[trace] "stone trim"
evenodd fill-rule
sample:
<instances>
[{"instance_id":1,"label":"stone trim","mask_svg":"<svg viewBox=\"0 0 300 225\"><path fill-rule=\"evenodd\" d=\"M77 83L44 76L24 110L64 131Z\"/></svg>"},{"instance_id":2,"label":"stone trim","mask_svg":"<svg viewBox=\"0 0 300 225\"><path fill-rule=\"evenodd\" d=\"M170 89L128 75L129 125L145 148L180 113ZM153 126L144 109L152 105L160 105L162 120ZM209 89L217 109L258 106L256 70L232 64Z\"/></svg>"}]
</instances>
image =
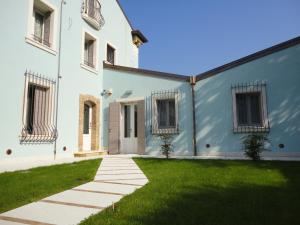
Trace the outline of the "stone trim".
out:
<instances>
[{"instance_id":1,"label":"stone trim","mask_svg":"<svg viewBox=\"0 0 300 225\"><path fill-rule=\"evenodd\" d=\"M78 141L78 148L81 153L83 150L83 129L84 109L84 104L85 102L89 102L92 106L92 125L91 144L91 150L94 151L98 151L99 149L99 143L100 137L99 139L100 117L100 99L97 98L93 96L89 95L80 94L79 99L79 120Z\"/></svg>"}]
</instances>

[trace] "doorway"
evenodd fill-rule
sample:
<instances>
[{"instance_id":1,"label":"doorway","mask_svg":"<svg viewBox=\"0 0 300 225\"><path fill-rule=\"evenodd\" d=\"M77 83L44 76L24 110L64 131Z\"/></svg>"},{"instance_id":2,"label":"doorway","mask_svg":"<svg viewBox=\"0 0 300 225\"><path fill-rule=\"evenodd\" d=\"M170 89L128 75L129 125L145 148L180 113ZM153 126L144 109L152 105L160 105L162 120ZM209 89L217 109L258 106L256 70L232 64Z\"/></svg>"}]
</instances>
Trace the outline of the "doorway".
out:
<instances>
[{"instance_id":1,"label":"doorway","mask_svg":"<svg viewBox=\"0 0 300 225\"><path fill-rule=\"evenodd\" d=\"M121 121L121 153L124 154L137 154L138 146L138 115L137 104L135 103L131 103L129 104L123 104L122 106Z\"/></svg>"}]
</instances>

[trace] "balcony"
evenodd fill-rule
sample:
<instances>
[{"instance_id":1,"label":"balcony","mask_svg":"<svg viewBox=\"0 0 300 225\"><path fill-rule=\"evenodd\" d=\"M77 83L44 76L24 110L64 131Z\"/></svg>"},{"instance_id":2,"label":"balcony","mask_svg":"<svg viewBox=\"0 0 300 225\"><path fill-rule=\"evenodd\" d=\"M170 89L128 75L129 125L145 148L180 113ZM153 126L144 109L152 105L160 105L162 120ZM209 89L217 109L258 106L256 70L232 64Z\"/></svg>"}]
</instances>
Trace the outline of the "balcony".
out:
<instances>
[{"instance_id":1,"label":"balcony","mask_svg":"<svg viewBox=\"0 0 300 225\"><path fill-rule=\"evenodd\" d=\"M97 30L100 30L103 26L105 22L104 18L101 13L101 5L99 1L100 0L85 0L83 1L82 12L82 18L90 25Z\"/></svg>"}]
</instances>

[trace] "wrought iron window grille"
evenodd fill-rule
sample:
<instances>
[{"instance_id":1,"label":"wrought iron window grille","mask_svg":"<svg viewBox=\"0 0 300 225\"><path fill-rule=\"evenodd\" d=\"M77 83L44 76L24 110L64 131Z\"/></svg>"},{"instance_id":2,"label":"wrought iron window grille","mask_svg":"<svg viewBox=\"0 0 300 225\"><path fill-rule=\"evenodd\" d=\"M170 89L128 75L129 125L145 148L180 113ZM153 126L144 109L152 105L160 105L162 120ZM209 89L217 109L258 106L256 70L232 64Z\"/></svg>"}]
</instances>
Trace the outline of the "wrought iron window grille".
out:
<instances>
[{"instance_id":1,"label":"wrought iron window grille","mask_svg":"<svg viewBox=\"0 0 300 225\"><path fill-rule=\"evenodd\" d=\"M82 5L81 13L86 15L97 23L97 28L100 29L104 26L105 22L105 20L101 12L101 5L99 1L100 0L83 0Z\"/></svg>"},{"instance_id":2,"label":"wrought iron window grille","mask_svg":"<svg viewBox=\"0 0 300 225\"><path fill-rule=\"evenodd\" d=\"M167 90L165 91L155 91L151 93L151 125L151 132L153 135L166 134L179 134L179 108L180 92L177 90ZM162 116L167 118L167 120L172 120L172 122L169 121L169 122L164 125L160 124L160 118L158 106L159 101L163 101L166 100L174 100L174 113L172 108L172 114L174 115L170 115L170 113L166 113ZM175 117L171 119L170 117Z\"/></svg>"},{"instance_id":3,"label":"wrought iron window grille","mask_svg":"<svg viewBox=\"0 0 300 225\"><path fill-rule=\"evenodd\" d=\"M233 133L266 133L270 131L270 123L268 117L267 100L267 96L266 87L267 85L265 81L259 81L255 82L251 82L234 84L231 86L233 105Z\"/></svg>"},{"instance_id":4,"label":"wrought iron window grille","mask_svg":"<svg viewBox=\"0 0 300 225\"><path fill-rule=\"evenodd\" d=\"M26 71L24 75L25 75L23 104L22 125L22 129L20 139L21 144L40 143L50 143L54 142L57 138L57 129L55 125L55 120L56 94L56 82L54 79L50 79L37 74L30 71Z\"/></svg>"}]
</instances>

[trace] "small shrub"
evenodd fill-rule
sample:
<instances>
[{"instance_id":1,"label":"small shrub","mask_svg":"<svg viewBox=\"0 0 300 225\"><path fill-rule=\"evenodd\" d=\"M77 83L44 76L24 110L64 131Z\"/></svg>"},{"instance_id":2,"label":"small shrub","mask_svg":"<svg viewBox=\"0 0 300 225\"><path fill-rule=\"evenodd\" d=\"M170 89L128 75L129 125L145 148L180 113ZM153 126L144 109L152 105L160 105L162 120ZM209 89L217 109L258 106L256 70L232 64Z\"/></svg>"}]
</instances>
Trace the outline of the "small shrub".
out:
<instances>
[{"instance_id":1,"label":"small shrub","mask_svg":"<svg viewBox=\"0 0 300 225\"><path fill-rule=\"evenodd\" d=\"M242 138L243 140L245 155L250 158L254 161L258 161L261 159L261 155L260 157L262 151L266 150L265 148L265 144L269 141L266 134L250 134L248 135L247 135Z\"/></svg>"},{"instance_id":2,"label":"small shrub","mask_svg":"<svg viewBox=\"0 0 300 225\"><path fill-rule=\"evenodd\" d=\"M172 134L158 134L157 136L159 137L162 143L161 147L161 151L163 155L165 155L168 160L170 154L173 150L172 142L174 135Z\"/></svg>"}]
</instances>

